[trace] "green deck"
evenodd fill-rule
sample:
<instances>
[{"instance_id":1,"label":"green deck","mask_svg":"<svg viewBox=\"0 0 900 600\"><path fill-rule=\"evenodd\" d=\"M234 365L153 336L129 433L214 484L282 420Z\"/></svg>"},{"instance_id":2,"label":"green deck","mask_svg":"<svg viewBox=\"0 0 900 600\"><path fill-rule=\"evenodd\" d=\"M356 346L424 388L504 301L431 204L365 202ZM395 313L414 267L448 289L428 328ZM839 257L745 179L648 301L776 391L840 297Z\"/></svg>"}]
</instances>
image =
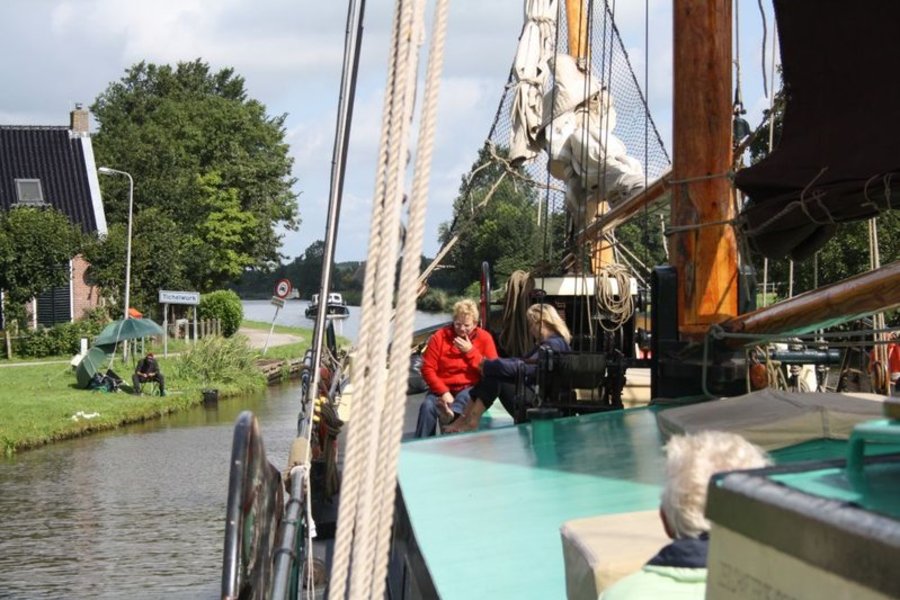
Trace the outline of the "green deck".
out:
<instances>
[{"instance_id":1,"label":"green deck","mask_svg":"<svg viewBox=\"0 0 900 600\"><path fill-rule=\"evenodd\" d=\"M538 423L536 435L532 424L410 442L402 447L399 474L403 494L418 543L442 599L489 597L542 598L565 598L564 569L559 527L566 520L600 514L651 509L658 505L663 464L660 437L652 410L639 409Z\"/></svg>"},{"instance_id":2,"label":"green deck","mask_svg":"<svg viewBox=\"0 0 900 600\"><path fill-rule=\"evenodd\" d=\"M648 510L658 506L663 474L663 438L656 425L655 409L641 408L406 442L402 447L399 468L400 485L415 537L441 598L565 598L565 575L559 527L567 520L603 514ZM844 457L847 443L833 440L816 440L774 453L777 463Z\"/></svg>"}]
</instances>

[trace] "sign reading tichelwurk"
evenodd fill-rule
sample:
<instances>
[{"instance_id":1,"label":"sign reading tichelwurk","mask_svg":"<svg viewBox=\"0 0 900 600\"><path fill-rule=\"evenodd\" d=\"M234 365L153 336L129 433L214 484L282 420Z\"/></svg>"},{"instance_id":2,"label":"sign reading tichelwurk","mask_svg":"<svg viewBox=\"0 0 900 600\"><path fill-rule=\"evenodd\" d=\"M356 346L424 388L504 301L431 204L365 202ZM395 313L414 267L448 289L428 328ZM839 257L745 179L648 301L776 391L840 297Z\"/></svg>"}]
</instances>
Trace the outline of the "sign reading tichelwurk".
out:
<instances>
[{"instance_id":1,"label":"sign reading tichelwurk","mask_svg":"<svg viewBox=\"0 0 900 600\"><path fill-rule=\"evenodd\" d=\"M159 290L159 302L163 304L196 305L198 305L200 300L200 293L191 291L179 291Z\"/></svg>"}]
</instances>

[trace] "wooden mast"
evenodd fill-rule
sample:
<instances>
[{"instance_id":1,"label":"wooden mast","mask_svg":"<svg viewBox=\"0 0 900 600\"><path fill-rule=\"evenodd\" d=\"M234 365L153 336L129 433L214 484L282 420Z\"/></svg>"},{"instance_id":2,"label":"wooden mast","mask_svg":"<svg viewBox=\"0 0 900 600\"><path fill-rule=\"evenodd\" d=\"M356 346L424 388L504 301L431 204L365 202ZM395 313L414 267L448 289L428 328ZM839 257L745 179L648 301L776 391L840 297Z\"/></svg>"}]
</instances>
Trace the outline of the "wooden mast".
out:
<instances>
[{"instance_id":1,"label":"wooden mast","mask_svg":"<svg viewBox=\"0 0 900 600\"><path fill-rule=\"evenodd\" d=\"M715 225L734 218L733 189L726 175L731 168L732 144L731 114L732 22L732 0L674 0L674 127L671 224L674 229L687 228L671 236L671 257L678 274L678 330L683 340L699 340L711 326L738 314L737 249L732 225Z\"/></svg>"},{"instance_id":2,"label":"wooden mast","mask_svg":"<svg viewBox=\"0 0 900 600\"><path fill-rule=\"evenodd\" d=\"M568 46L569 54L575 58L579 63L588 59L589 45L589 40L587 24L587 11L584 5L587 0L566 0L566 6L567 26L569 42Z\"/></svg>"},{"instance_id":3,"label":"wooden mast","mask_svg":"<svg viewBox=\"0 0 900 600\"><path fill-rule=\"evenodd\" d=\"M588 4L590 0L566 0L566 13L568 37L568 50L570 55L575 58L578 64L583 66L586 71L590 72L591 57L590 52L590 34L588 26ZM600 237L593 237L589 240L591 244L592 271L596 274L602 265L614 263L614 255L612 247ZM590 223L597 215L607 207L604 199L592 195L587 202L587 211L585 222Z\"/></svg>"}]
</instances>

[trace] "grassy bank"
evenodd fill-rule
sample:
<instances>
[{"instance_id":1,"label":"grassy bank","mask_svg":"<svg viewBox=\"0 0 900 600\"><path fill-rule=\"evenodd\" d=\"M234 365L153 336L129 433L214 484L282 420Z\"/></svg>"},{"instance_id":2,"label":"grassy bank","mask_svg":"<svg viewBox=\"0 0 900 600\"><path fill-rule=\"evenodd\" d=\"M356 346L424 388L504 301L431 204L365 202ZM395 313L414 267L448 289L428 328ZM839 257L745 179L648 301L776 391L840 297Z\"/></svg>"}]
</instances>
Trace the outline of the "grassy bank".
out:
<instances>
[{"instance_id":1,"label":"grassy bank","mask_svg":"<svg viewBox=\"0 0 900 600\"><path fill-rule=\"evenodd\" d=\"M136 396L125 392L109 393L76 388L75 370L69 365L69 357L56 357L25 364L0 361L0 443L6 455L48 443L155 418L202 403L202 389L218 388L220 397L228 397L264 389L267 381L253 365L254 359L260 356L261 350L251 348L243 335L229 340L201 341L196 348L174 355L164 358L160 347L147 347L156 351L161 370L166 377L167 396ZM307 329L281 327L278 332L300 336L303 342L269 347L265 358L295 358L303 355L312 339L312 332ZM130 377L134 367L130 360L124 365L119 357L112 367L130 387ZM266 324L248 322L243 327L269 330Z\"/></svg>"}]
</instances>

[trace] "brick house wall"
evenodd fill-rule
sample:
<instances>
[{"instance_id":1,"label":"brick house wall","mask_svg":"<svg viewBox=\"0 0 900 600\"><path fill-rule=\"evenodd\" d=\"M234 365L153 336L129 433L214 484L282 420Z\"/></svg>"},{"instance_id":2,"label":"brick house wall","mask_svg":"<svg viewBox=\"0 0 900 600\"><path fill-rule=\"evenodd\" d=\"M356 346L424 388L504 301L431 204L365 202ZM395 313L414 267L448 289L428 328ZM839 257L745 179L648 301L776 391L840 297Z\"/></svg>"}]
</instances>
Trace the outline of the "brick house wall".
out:
<instances>
[{"instance_id":1,"label":"brick house wall","mask_svg":"<svg viewBox=\"0 0 900 600\"><path fill-rule=\"evenodd\" d=\"M72 283L73 311L72 309L73 320L79 320L84 318L91 311L101 304L100 291L98 286L90 284L86 278L86 274L89 264L80 254L72 260Z\"/></svg>"}]
</instances>

